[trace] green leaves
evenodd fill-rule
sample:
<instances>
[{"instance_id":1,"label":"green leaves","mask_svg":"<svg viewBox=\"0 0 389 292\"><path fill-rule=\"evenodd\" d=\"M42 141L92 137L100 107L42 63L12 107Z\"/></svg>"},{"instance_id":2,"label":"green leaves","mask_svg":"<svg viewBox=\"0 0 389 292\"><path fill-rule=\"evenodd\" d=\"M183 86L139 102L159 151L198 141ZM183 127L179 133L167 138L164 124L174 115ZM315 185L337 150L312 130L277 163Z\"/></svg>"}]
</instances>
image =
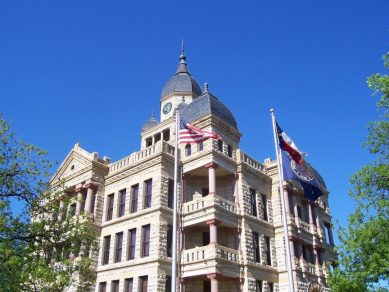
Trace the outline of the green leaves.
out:
<instances>
[{"instance_id":1,"label":"green leaves","mask_svg":"<svg viewBox=\"0 0 389 292\"><path fill-rule=\"evenodd\" d=\"M357 209L348 217L348 225L339 228L339 234L340 244L337 249L339 256L339 265L330 275L329 282L333 291L367 291L369 287L375 291L388 291L382 287L389 286L389 155L389 75L375 74L368 78L368 87L373 90L373 95L380 95L377 104L378 111L382 113L378 120L369 124L367 140L364 145L370 153L374 155L374 160L351 177L352 189L349 194L357 201ZM389 68L389 52L384 57L384 65Z\"/></svg>"}]
</instances>

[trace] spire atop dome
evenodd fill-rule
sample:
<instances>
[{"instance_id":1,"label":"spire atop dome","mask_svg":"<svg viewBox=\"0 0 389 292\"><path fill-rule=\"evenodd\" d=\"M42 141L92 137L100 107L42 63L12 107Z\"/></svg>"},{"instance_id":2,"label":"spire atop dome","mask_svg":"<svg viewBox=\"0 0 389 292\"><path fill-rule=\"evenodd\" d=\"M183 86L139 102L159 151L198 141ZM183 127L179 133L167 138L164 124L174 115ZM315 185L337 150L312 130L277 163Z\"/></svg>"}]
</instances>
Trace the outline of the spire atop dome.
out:
<instances>
[{"instance_id":1,"label":"spire atop dome","mask_svg":"<svg viewBox=\"0 0 389 292\"><path fill-rule=\"evenodd\" d=\"M180 62L177 69L176 73L175 73L176 75L180 73L185 73L189 75L191 75L190 74L187 67L186 61L186 57L184 49L184 42L182 39L182 44L181 53L179 57Z\"/></svg>"}]
</instances>

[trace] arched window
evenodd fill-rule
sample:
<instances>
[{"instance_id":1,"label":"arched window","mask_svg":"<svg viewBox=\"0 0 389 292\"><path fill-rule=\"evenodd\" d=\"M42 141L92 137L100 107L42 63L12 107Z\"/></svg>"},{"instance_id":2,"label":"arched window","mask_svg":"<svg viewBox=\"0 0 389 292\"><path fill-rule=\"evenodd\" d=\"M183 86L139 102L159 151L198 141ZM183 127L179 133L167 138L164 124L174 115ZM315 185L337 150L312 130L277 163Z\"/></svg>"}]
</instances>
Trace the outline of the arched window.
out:
<instances>
[{"instance_id":1,"label":"arched window","mask_svg":"<svg viewBox=\"0 0 389 292\"><path fill-rule=\"evenodd\" d=\"M223 141L222 140L218 140L218 150L222 152L223 152Z\"/></svg>"},{"instance_id":2,"label":"arched window","mask_svg":"<svg viewBox=\"0 0 389 292\"><path fill-rule=\"evenodd\" d=\"M232 146L230 145L228 145L228 156L231 157L232 157L233 149L232 151Z\"/></svg>"},{"instance_id":3,"label":"arched window","mask_svg":"<svg viewBox=\"0 0 389 292\"><path fill-rule=\"evenodd\" d=\"M191 154L191 145L190 144L186 144L185 149L185 154L186 156L190 156Z\"/></svg>"}]
</instances>

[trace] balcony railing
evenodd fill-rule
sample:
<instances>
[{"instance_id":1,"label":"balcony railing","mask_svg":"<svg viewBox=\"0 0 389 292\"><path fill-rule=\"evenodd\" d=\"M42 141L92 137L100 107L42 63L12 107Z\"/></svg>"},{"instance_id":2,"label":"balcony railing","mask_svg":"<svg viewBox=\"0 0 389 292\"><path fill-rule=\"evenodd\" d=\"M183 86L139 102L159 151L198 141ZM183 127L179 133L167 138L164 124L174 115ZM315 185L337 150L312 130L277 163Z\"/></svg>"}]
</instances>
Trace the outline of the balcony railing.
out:
<instances>
[{"instance_id":1,"label":"balcony railing","mask_svg":"<svg viewBox=\"0 0 389 292\"><path fill-rule=\"evenodd\" d=\"M237 213L238 209L237 205L234 203L219 196L215 195L208 195L200 199L196 199L189 202L184 203L183 206L183 213L186 214L205 208L215 206L215 205L221 207L221 208L234 213Z\"/></svg>"},{"instance_id":2,"label":"balcony railing","mask_svg":"<svg viewBox=\"0 0 389 292\"><path fill-rule=\"evenodd\" d=\"M174 155L174 147L164 141L159 141L153 145L142 150L141 151L135 152L128 156L116 162L110 164L109 169L110 174L118 171L122 169L135 164L141 161L154 155L156 155L162 153L166 153L172 155Z\"/></svg>"},{"instance_id":3,"label":"balcony railing","mask_svg":"<svg viewBox=\"0 0 389 292\"><path fill-rule=\"evenodd\" d=\"M266 169L265 165L259 162L253 158L246 154L242 151L238 149L236 154L238 163L243 163L261 172L265 173L267 172Z\"/></svg>"},{"instance_id":4,"label":"balcony railing","mask_svg":"<svg viewBox=\"0 0 389 292\"><path fill-rule=\"evenodd\" d=\"M183 251L182 256L182 264L189 264L208 260L212 260L221 259L237 263L239 263L239 254L237 250L232 249L216 244L211 244L209 245L195 248Z\"/></svg>"}]
</instances>

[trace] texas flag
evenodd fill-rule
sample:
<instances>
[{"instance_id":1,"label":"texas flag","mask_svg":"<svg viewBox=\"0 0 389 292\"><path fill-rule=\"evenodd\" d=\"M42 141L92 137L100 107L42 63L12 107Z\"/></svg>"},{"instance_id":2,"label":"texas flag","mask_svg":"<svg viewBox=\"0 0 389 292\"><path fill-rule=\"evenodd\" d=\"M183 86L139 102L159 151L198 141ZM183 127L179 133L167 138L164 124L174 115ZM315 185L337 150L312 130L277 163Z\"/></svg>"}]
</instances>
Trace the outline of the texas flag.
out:
<instances>
[{"instance_id":1,"label":"texas flag","mask_svg":"<svg viewBox=\"0 0 389 292\"><path fill-rule=\"evenodd\" d=\"M294 161L300 165L302 165L303 160L305 156L305 153L301 152L295 144L289 137L279 126L277 122L276 121L277 134L280 147L282 150L288 152L290 156Z\"/></svg>"}]
</instances>

